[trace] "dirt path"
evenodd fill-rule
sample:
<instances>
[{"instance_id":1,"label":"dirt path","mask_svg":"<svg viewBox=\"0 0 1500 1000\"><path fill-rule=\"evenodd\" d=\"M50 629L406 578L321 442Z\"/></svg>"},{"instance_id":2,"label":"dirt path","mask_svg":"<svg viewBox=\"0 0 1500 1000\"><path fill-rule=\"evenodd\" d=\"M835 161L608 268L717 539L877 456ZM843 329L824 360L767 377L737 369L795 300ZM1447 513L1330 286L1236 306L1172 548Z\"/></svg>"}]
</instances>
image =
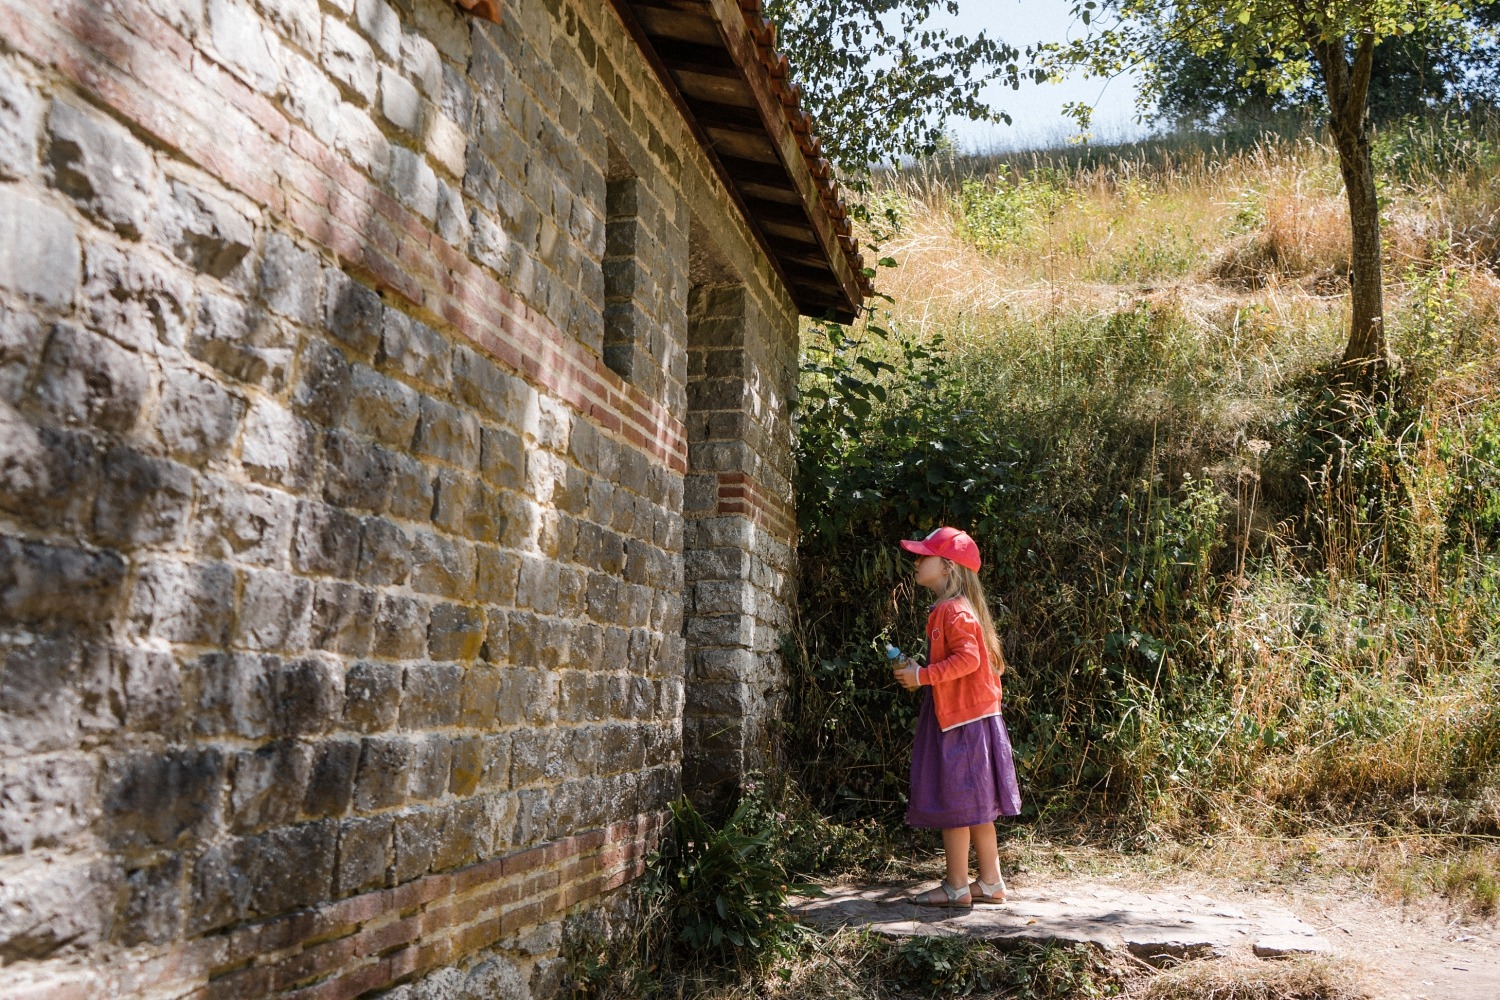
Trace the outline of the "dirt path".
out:
<instances>
[{"instance_id":1,"label":"dirt path","mask_svg":"<svg viewBox=\"0 0 1500 1000\"><path fill-rule=\"evenodd\" d=\"M982 938L1083 941L1128 952L1155 965L1211 956L1254 956L1267 960L1290 954L1329 954L1377 1000L1500 1000L1500 929L1494 921L1462 920L1440 902L1394 906L1368 897L1241 886L1209 880L1147 882L1134 872L1079 877L1027 871L1012 878L1009 904L955 911L918 907L902 902L906 891L935 886L936 882L829 885L827 897L793 900L793 912L810 924L826 927L856 924L895 938L928 933Z\"/></svg>"},{"instance_id":2,"label":"dirt path","mask_svg":"<svg viewBox=\"0 0 1500 1000\"><path fill-rule=\"evenodd\" d=\"M1367 898L1292 894L1286 901L1289 908L1329 940L1336 955L1345 956L1365 969L1377 1000L1500 1000L1500 927L1495 922L1455 917L1450 907L1437 902L1401 906Z\"/></svg>"}]
</instances>

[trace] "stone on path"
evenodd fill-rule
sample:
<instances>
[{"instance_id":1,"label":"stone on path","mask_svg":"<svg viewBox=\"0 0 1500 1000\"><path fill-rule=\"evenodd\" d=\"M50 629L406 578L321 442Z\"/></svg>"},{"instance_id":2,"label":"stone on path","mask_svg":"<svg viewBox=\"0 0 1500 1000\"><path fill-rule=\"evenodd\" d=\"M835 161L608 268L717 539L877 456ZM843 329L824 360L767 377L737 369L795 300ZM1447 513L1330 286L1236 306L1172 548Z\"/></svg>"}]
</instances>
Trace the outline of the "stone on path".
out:
<instances>
[{"instance_id":1,"label":"stone on path","mask_svg":"<svg viewBox=\"0 0 1500 1000\"><path fill-rule=\"evenodd\" d=\"M795 897L788 902L792 913L806 924L826 929L854 924L893 938L921 935L965 936L976 939L1081 942L1107 949L1122 949L1149 963L1249 952L1263 958L1332 951L1329 942L1288 910L1257 902L1233 904L1194 892L1133 892L1097 882L1053 880L1033 886L1011 887L1009 901L1002 905L979 904L968 910L925 907L904 902L905 896L937 886L935 880L918 886L844 885L826 887L826 898Z\"/></svg>"}]
</instances>

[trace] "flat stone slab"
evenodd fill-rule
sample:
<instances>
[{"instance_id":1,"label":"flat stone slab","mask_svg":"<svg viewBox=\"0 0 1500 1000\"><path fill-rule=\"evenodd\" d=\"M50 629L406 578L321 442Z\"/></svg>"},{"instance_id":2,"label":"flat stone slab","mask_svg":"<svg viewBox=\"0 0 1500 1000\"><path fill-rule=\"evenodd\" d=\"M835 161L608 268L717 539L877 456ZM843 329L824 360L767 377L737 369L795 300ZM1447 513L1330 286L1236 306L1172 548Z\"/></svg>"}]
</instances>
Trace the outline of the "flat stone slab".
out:
<instances>
[{"instance_id":1,"label":"flat stone slab","mask_svg":"<svg viewBox=\"0 0 1500 1000\"><path fill-rule=\"evenodd\" d=\"M1270 905L1230 903L1192 892L1133 892L1098 882L1067 880L1010 888L1009 901L1001 905L980 904L966 910L924 907L904 902L904 896L938 886L938 881L904 885L837 885L824 887L827 897L794 897L788 901L791 914L809 925L826 929L854 925L894 938L918 935L950 935L983 939L1080 942L1111 950L1123 949L1150 963L1249 952L1265 958L1332 951L1330 944L1316 930L1285 909Z\"/></svg>"}]
</instances>

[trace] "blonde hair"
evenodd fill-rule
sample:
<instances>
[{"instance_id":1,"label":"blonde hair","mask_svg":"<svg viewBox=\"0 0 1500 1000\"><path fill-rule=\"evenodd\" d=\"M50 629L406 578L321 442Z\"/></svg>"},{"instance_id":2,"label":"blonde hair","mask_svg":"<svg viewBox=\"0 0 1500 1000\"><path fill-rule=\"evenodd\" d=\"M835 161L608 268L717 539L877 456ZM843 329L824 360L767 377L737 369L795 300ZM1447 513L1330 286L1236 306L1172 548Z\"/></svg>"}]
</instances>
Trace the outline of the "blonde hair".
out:
<instances>
[{"instance_id":1,"label":"blonde hair","mask_svg":"<svg viewBox=\"0 0 1500 1000\"><path fill-rule=\"evenodd\" d=\"M1002 646L998 637L983 589L976 571L944 558L948 571L946 582L938 597L939 602L955 598L962 598L969 606L979 623L992 668L997 676L1004 676L1007 666Z\"/></svg>"}]
</instances>

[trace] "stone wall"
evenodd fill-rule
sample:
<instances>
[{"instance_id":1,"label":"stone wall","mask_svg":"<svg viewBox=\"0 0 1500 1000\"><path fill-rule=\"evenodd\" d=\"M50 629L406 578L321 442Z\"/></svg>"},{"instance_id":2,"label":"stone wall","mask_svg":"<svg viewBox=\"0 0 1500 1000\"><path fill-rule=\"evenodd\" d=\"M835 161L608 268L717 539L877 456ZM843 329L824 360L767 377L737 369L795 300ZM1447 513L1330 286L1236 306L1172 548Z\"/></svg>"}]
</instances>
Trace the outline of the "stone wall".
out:
<instances>
[{"instance_id":1,"label":"stone wall","mask_svg":"<svg viewBox=\"0 0 1500 1000\"><path fill-rule=\"evenodd\" d=\"M60 0L0 0L0 974L9 996L198 996L549 995L557 984L562 922L637 875L681 780L684 747L722 785L755 760L777 689L776 632L785 622L792 534L785 406L795 359L795 312L663 90L607 6L508 2L499 25L469 20L441 0ZM723 339L710 302L732 307ZM738 728L725 749L712 744L724 721Z\"/></svg>"}]
</instances>

